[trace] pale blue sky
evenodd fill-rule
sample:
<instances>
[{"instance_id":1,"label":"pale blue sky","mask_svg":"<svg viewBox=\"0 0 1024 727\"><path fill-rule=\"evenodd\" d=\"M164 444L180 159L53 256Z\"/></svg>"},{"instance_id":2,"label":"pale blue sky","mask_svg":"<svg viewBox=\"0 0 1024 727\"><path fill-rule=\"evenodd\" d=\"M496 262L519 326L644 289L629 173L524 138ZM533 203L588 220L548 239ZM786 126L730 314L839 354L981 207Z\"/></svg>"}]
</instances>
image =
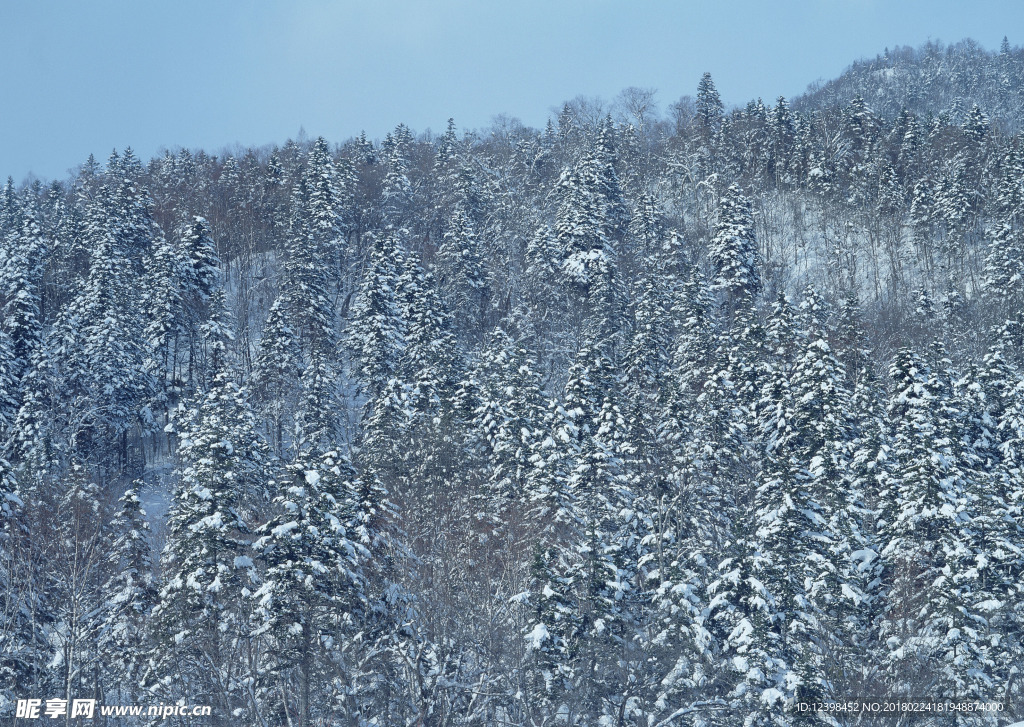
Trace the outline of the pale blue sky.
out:
<instances>
[{"instance_id":1,"label":"pale blue sky","mask_svg":"<svg viewBox=\"0 0 1024 727\"><path fill-rule=\"evenodd\" d=\"M542 126L553 108L578 95L614 98L625 86L656 88L662 111L684 94L693 94L701 74L710 70L726 103L798 95L813 79L834 77L856 58L872 57L888 46L918 45L930 38L950 43L969 36L993 50L1006 34L1015 45L1024 43L1024 4L1019 0L930 1L872 0L639 0L616 2L601 0L367 0L363 2L223 0L0 0L0 176L22 181L30 172L47 179L62 178L92 152L103 161L114 147L132 146L145 160L164 147L204 148L214 153L229 145L281 144L300 129L338 143L364 129L371 138L380 138L401 121L416 131L443 130L450 115L462 129L488 126L495 114L506 113L531 126Z\"/></svg>"}]
</instances>

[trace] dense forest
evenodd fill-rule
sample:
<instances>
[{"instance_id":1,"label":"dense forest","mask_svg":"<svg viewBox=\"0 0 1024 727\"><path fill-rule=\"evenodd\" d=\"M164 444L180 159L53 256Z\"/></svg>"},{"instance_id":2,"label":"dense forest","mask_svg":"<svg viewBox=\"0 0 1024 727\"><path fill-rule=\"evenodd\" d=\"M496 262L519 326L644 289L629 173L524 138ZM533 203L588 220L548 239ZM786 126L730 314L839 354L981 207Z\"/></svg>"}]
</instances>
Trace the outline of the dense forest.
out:
<instances>
[{"instance_id":1,"label":"dense forest","mask_svg":"<svg viewBox=\"0 0 1024 727\"><path fill-rule=\"evenodd\" d=\"M266 727L525 726L996 725L1024 717L1024 136L1024 53L1006 43L994 54L968 42L889 52L798 98L725 109L710 75L661 115L653 91L629 88L612 103L576 98L540 131L503 116L486 130L415 134L402 124L378 143L361 135L336 146L321 138L215 155L182 149L145 162L126 149L52 184L7 182L0 201L0 713L11 719L18 699L96 699L105 704L211 704L212 716L158 722ZM1002 702L1005 711L879 715L801 712L797 704L852 699Z\"/></svg>"}]
</instances>

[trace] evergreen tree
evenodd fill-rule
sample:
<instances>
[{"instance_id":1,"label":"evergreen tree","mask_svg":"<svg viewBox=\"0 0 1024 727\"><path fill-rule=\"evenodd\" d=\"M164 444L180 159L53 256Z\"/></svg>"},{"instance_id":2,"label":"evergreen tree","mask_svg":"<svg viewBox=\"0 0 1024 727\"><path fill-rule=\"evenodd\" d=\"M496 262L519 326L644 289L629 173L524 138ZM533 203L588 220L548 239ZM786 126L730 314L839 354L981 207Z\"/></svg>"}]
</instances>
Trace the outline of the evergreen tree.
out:
<instances>
[{"instance_id":1,"label":"evergreen tree","mask_svg":"<svg viewBox=\"0 0 1024 727\"><path fill-rule=\"evenodd\" d=\"M265 453L242 389L232 380L222 352L214 356L215 372L209 391L189 410L176 417L175 429L179 433L180 481L168 518L168 540L162 558L162 577L153 617L159 655L150 658L146 680L152 690L183 689L189 693L204 694L217 703L223 715L239 716L244 712L240 669L245 669L245 639L248 617L245 596L253 590L256 576L246 543L251 524L244 518L245 507L264 492ZM214 350L226 348L224 340L212 342ZM213 672L206 666L211 662L222 666Z\"/></svg>"},{"instance_id":2,"label":"evergreen tree","mask_svg":"<svg viewBox=\"0 0 1024 727\"><path fill-rule=\"evenodd\" d=\"M385 225L396 229L402 228L412 205L413 187L408 175L409 165L409 148L412 142L411 134L406 126L400 124L393 133L387 135L381 148L385 171L383 190L383 210Z\"/></svg>"},{"instance_id":3,"label":"evergreen tree","mask_svg":"<svg viewBox=\"0 0 1024 727\"><path fill-rule=\"evenodd\" d=\"M393 236L383 236L375 239L369 262L359 287L353 307L348 337L349 347L353 352L353 363L367 407L372 406L398 371L399 360L404 346L404 326L397 300L398 290L398 242Z\"/></svg>"},{"instance_id":4,"label":"evergreen tree","mask_svg":"<svg viewBox=\"0 0 1024 727\"><path fill-rule=\"evenodd\" d=\"M723 105L710 73L705 72L698 85L696 104L696 122L702 133L709 134L714 132L722 122L723 114Z\"/></svg>"},{"instance_id":5,"label":"evergreen tree","mask_svg":"<svg viewBox=\"0 0 1024 727\"><path fill-rule=\"evenodd\" d=\"M127 431L142 420L144 403L149 399L151 383L144 371L145 352L138 334L141 328L135 288L129 282L133 274L132 264L127 254L134 244L125 230L127 221L118 216L108 216L101 210L94 210L90 237L92 248L89 276L79 294L61 313L52 335L53 353L64 371L62 396L79 397L84 409L89 413L74 444L83 458L109 465L110 450L117 451L117 463L123 468L128 464Z\"/></svg>"},{"instance_id":6,"label":"evergreen tree","mask_svg":"<svg viewBox=\"0 0 1024 727\"><path fill-rule=\"evenodd\" d=\"M1024 293L1024 250L1020 238L1020 231L1015 229L1009 224L1004 222L994 226L987 231L988 245L988 254L985 261L985 285L987 293L1011 310L1018 309Z\"/></svg>"},{"instance_id":7,"label":"evergreen tree","mask_svg":"<svg viewBox=\"0 0 1024 727\"><path fill-rule=\"evenodd\" d=\"M284 431L287 418L298 383L301 371L300 351L296 337L286 318L285 300L279 296L272 305L262 334L253 370L254 388L261 410L270 417L268 433L277 453L284 447Z\"/></svg>"},{"instance_id":8,"label":"evergreen tree","mask_svg":"<svg viewBox=\"0 0 1024 727\"><path fill-rule=\"evenodd\" d=\"M255 633L271 639L261 679L276 705L277 714L296 715L295 723L307 726L318 712L326 712L316 686L328 680L332 662L348 649L361 626L368 604L360 569L369 552L366 545L350 534L360 486L354 468L334 447L334 406L322 356L316 351L304 378L304 394L299 413L297 457L286 469L273 504L275 516L260 529L261 535L252 546L265 570L262 583L253 595L258 626Z\"/></svg>"},{"instance_id":9,"label":"evergreen tree","mask_svg":"<svg viewBox=\"0 0 1024 727\"><path fill-rule=\"evenodd\" d=\"M13 433L12 429L19 405L18 396L20 383L16 378L13 347L10 336L0 327L0 443L6 443ZM0 444L0 451L4 451L5 447Z\"/></svg>"},{"instance_id":10,"label":"evergreen tree","mask_svg":"<svg viewBox=\"0 0 1024 727\"><path fill-rule=\"evenodd\" d=\"M155 401L167 412L179 393L181 381L178 369L178 359L184 339L187 335L189 321L186 315L183 287L184 266L176 246L161 235L155 242L147 285L148 291L145 302L145 323L144 334L147 347L146 371L153 377Z\"/></svg>"},{"instance_id":11,"label":"evergreen tree","mask_svg":"<svg viewBox=\"0 0 1024 727\"><path fill-rule=\"evenodd\" d=\"M317 347L332 348L335 342L333 301L330 294L329 272L343 251L343 227L340 192L337 187L335 169L322 136L311 149L307 170L293 192L291 225L282 291L297 335L305 351Z\"/></svg>"},{"instance_id":12,"label":"evergreen tree","mask_svg":"<svg viewBox=\"0 0 1024 727\"><path fill-rule=\"evenodd\" d=\"M517 344L501 327L491 334L481 367L481 382L479 400L474 416L475 427L481 431L487 447L485 460L488 464L488 492L492 501L493 511L500 512L509 500L529 501L535 495L527 489L541 441L547 407L535 361L521 344Z\"/></svg>"},{"instance_id":13,"label":"evergreen tree","mask_svg":"<svg viewBox=\"0 0 1024 727\"><path fill-rule=\"evenodd\" d=\"M951 438L953 413L942 384L912 352L905 349L898 352L890 371L894 389L887 413L893 429L889 489L885 496L890 505L883 511L880 526L884 546L881 554L887 586L887 610L881 638L888 648L885 658L891 678L907 687L936 670L945 685L953 689L968 667L963 619L968 614L954 579L964 557L961 529L959 466Z\"/></svg>"},{"instance_id":14,"label":"evergreen tree","mask_svg":"<svg viewBox=\"0 0 1024 727\"><path fill-rule=\"evenodd\" d=\"M110 524L111 540L109 558L115 570L103 585L104 600L101 629L98 638L100 651L106 668L114 677L119 689L135 687L146 659L139 642L139 624L147 619L156 597L150 554L150 527L139 496L140 484L136 481L119 500L120 509Z\"/></svg>"},{"instance_id":15,"label":"evergreen tree","mask_svg":"<svg viewBox=\"0 0 1024 727\"><path fill-rule=\"evenodd\" d=\"M457 205L438 251L438 274L442 298L448 309L454 316L475 322L474 328L483 330L489 297L487 276L480 249L480 245L469 217L461 206Z\"/></svg>"},{"instance_id":16,"label":"evergreen tree","mask_svg":"<svg viewBox=\"0 0 1024 727\"><path fill-rule=\"evenodd\" d=\"M604 199L607 224L611 235L621 234L628 227L630 220L629 210L624 199L618 175L615 166L617 159L615 139L615 127L609 114L599 125L595 148L595 153L600 184L600 194Z\"/></svg>"},{"instance_id":17,"label":"evergreen tree","mask_svg":"<svg viewBox=\"0 0 1024 727\"><path fill-rule=\"evenodd\" d=\"M50 614L45 599L45 583L41 580L39 541L32 538L26 511L11 464L0 455L0 617L0 714L13 719L16 701L41 684L48 648L46 629Z\"/></svg>"},{"instance_id":18,"label":"evergreen tree","mask_svg":"<svg viewBox=\"0 0 1024 727\"><path fill-rule=\"evenodd\" d=\"M208 222L202 217L196 216L189 222L182 225L178 232L185 260L185 291L187 295L198 296L203 300L209 299L221 284L220 260L216 244L213 240Z\"/></svg>"},{"instance_id":19,"label":"evergreen tree","mask_svg":"<svg viewBox=\"0 0 1024 727\"><path fill-rule=\"evenodd\" d=\"M180 479L168 517L168 536L161 562L161 580L152 619L155 640L163 647L149 661L144 682L158 693L178 689L201 692L217 702L222 714L238 716L244 713L240 669L244 669L248 614L245 597L257 579L248 549L252 507L266 498L265 477L266 453L244 390L233 379L232 324L225 305L223 288L215 290L211 302L213 313L203 328L210 365L210 379L206 391L176 413L173 427L179 438ZM203 666L211 662L222 666L213 672Z\"/></svg>"},{"instance_id":20,"label":"evergreen tree","mask_svg":"<svg viewBox=\"0 0 1024 727\"><path fill-rule=\"evenodd\" d=\"M29 367L31 359L42 338L41 304L40 293L41 265L45 257L46 248L37 224L30 217L23 222L20 234L8 232L7 258L2 267L4 296L4 328L11 338L13 352L12 373L16 381L20 381ZM7 224L14 225L14 219Z\"/></svg>"},{"instance_id":21,"label":"evergreen tree","mask_svg":"<svg viewBox=\"0 0 1024 727\"><path fill-rule=\"evenodd\" d=\"M743 196L738 186L733 183L722 197L719 213L709 251L709 258L715 269L715 275L710 289L722 293L728 310L733 310L756 296L761 287L758 258L758 251L749 199Z\"/></svg>"}]
</instances>

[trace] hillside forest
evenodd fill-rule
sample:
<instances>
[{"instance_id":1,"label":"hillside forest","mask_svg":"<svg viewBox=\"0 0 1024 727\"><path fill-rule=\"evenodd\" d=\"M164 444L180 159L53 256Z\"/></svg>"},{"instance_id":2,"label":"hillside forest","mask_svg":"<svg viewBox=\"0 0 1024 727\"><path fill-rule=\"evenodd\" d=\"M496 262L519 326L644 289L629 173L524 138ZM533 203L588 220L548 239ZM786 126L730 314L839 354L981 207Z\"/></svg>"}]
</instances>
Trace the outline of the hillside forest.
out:
<instances>
[{"instance_id":1,"label":"hillside forest","mask_svg":"<svg viewBox=\"0 0 1024 727\"><path fill-rule=\"evenodd\" d=\"M1024 717L1024 51L1005 42L995 53L969 41L890 50L797 97L726 108L710 74L662 111L652 89L628 88L611 102L581 97L565 103L540 130L502 115L487 129L416 133L401 124L381 140L298 137L279 146L212 153L178 148L146 162L128 149L88 160L61 181L8 182L0 191L0 717L12 719L18 699L95 699L104 704L210 704L211 717L156 720L166 724L312 727L597 726L998 725ZM806 712L798 704L854 699L999 703L1004 711L883 715Z\"/></svg>"}]
</instances>

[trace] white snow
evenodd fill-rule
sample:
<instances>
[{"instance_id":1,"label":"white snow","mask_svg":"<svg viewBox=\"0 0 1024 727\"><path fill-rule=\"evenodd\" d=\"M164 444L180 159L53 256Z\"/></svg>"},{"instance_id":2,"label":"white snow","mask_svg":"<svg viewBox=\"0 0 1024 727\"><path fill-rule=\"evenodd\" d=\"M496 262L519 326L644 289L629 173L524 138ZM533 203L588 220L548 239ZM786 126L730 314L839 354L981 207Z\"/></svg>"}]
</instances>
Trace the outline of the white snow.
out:
<instances>
[{"instance_id":1,"label":"white snow","mask_svg":"<svg viewBox=\"0 0 1024 727\"><path fill-rule=\"evenodd\" d=\"M550 638L550 633L544 624L537 624L531 632L526 637L530 649L539 649L542 643Z\"/></svg>"}]
</instances>

